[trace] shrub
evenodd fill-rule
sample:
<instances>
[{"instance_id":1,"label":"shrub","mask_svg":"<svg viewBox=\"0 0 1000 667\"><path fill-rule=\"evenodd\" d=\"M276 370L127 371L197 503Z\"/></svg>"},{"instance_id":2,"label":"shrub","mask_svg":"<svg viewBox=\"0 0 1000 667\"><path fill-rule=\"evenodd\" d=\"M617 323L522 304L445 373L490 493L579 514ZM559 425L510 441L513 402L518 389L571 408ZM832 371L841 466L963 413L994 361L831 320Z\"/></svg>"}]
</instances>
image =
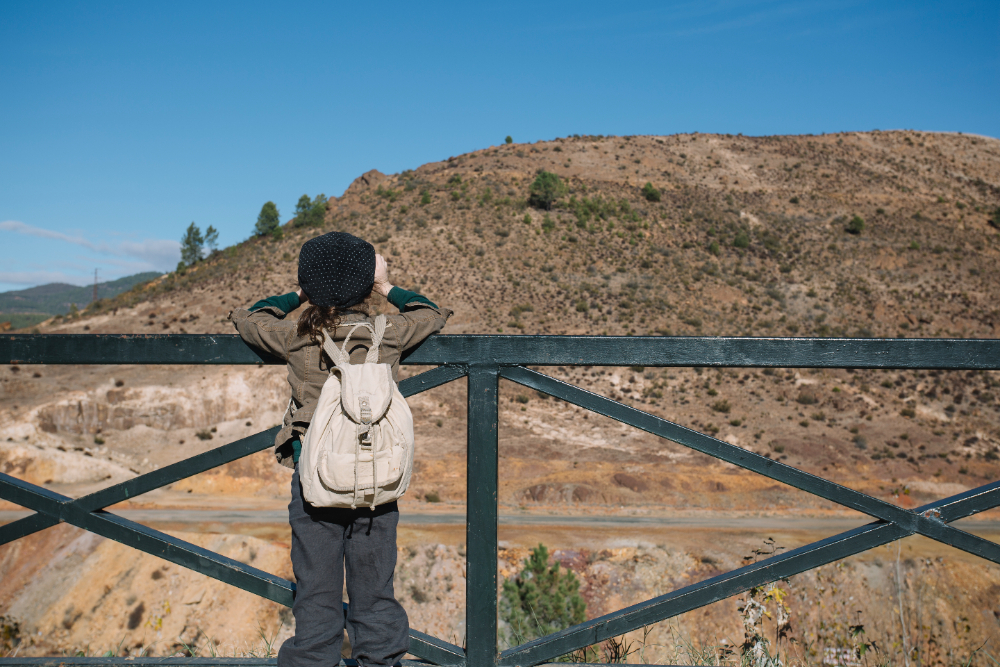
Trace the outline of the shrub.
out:
<instances>
[{"instance_id":1,"label":"shrub","mask_svg":"<svg viewBox=\"0 0 1000 667\"><path fill-rule=\"evenodd\" d=\"M431 198L428 191L424 190L421 193L420 205L427 205L431 203Z\"/></svg>"},{"instance_id":2,"label":"shrub","mask_svg":"<svg viewBox=\"0 0 1000 667\"><path fill-rule=\"evenodd\" d=\"M512 144L513 142L513 140L511 136L509 135L505 137L505 144L508 145Z\"/></svg>"},{"instance_id":3,"label":"shrub","mask_svg":"<svg viewBox=\"0 0 1000 667\"><path fill-rule=\"evenodd\" d=\"M733 247L744 249L749 247L750 242L749 235L745 232L741 230L735 237L732 243Z\"/></svg>"},{"instance_id":4,"label":"shrub","mask_svg":"<svg viewBox=\"0 0 1000 667\"><path fill-rule=\"evenodd\" d=\"M711 409L714 411L722 413L729 413L731 410L731 406L728 400L720 400L712 404Z\"/></svg>"},{"instance_id":5,"label":"shrub","mask_svg":"<svg viewBox=\"0 0 1000 667\"><path fill-rule=\"evenodd\" d=\"M214 438L211 431L207 429L203 429L195 434L198 439L203 440L210 440Z\"/></svg>"},{"instance_id":6,"label":"shrub","mask_svg":"<svg viewBox=\"0 0 1000 667\"><path fill-rule=\"evenodd\" d=\"M794 196L788 201L792 204L798 204L799 202L799 198L796 196Z\"/></svg>"},{"instance_id":7,"label":"shrub","mask_svg":"<svg viewBox=\"0 0 1000 667\"><path fill-rule=\"evenodd\" d=\"M258 217L254 230L256 236L264 236L270 234L280 226L280 217L279 212L274 202L268 201L263 205Z\"/></svg>"},{"instance_id":8,"label":"shrub","mask_svg":"<svg viewBox=\"0 0 1000 667\"><path fill-rule=\"evenodd\" d=\"M575 307L576 311L581 313L585 313L589 311L589 305L587 301L583 299L581 299L576 302Z\"/></svg>"},{"instance_id":9,"label":"shrub","mask_svg":"<svg viewBox=\"0 0 1000 667\"><path fill-rule=\"evenodd\" d=\"M720 247L718 242L713 240L710 244L708 249L711 254L717 256L720 254Z\"/></svg>"},{"instance_id":10,"label":"shrub","mask_svg":"<svg viewBox=\"0 0 1000 667\"><path fill-rule=\"evenodd\" d=\"M543 219L541 226L543 231L548 232L552 231L555 227L555 223L550 216L546 214Z\"/></svg>"},{"instance_id":11,"label":"shrub","mask_svg":"<svg viewBox=\"0 0 1000 667\"><path fill-rule=\"evenodd\" d=\"M529 397L525 394L518 394L516 398L516 401L521 404L526 404L530 401Z\"/></svg>"},{"instance_id":12,"label":"shrub","mask_svg":"<svg viewBox=\"0 0 1000 667\"><path fill-rule=\"evenodd\" d=\"M996 207L992 215L989 219L989 224L996 229L1000 229L1000 207Z\"/></svg>"},{"instance_id":13,"label":"shrub","mask_svg":"<svg viewBox=\"0 0 1000 667\"><path fill-rule=\"evenodd\" d=\"M439 494L435 490L430 492L426 493L424 497L427 502L432 503L436 503L441 501Z\"/></svg>"},{"instance_id":14,"label":"shrub","mask_svg":"<svg viewBox=\"0 0 1000 667\"><path fill-rule=\"evenodd\" d=\"M846 231L851 234L860 235L865 227L865 222L860 216L854 215L848 223L846 227Z\"/></svg>"},{"instance_id":15,"label":"shrub","mask_svg":"<svg viewBox=\"0 0 1000 667\"><path fill-rule=\"evenodd\" d=\"M568 189L559 176L553 173L545 171L540 171L529 189L530 194L528 202L530 205L548 210L551 210L552 204L561 197L565 195Z\"/></svg>"},{"instance_id":16,"label":"shrub","mask_svg":"<svg viewBox=\"0 0 1000 667\"><path fill-rule=\"evenodd\" d=\"M911 418L915 417L915 410L911 408L905 408L900 412L901 416Z\"/></svg>"},{"instance_id":17,"label":"shrub","mask_svg":"<svg viewBox=\"0 0 1000 667\"><path fill-rule=\"evenodd\" d=\"M524 568L520 574L503 582L499 608L503 639L512 646L553 633L583 622L586 618L586 602L579 592L579 580L571 570L563 569L557 561L549 566L548 549L541 543L524 562Z\"/></svg>"},{"instance_id":18,"label":"shrub","mask_svg":"<svg viewBox=\"0 0 1000 667\"><path fill-rule=\"evenodd\" d=\"M806 405L811 405L816 404L818 400L815 394L807 390L803 390L797 396L796 400L799 404Z\"/></svg>"},{"instance_id":19,"label":"shrub","mask_svg":"<svg viewBox=\"0 0 1000 667\"><path fill-rule=\"evenodd\" d=\"M657 202L661 201L661 192L648 181L643 187L641 193L646 200L652 202Z\"/></svg>"},{"instance_id":20,"label":"shrub","mask_svg":"<svg viewBox=\"0 0 1000 667\"><path fill-rule=\"evenodd\" d=\"M534 312L533 304L528 303L524 303L526 304L517 305L511 308L509 312L511 316L516 318L520 316L521 313L528 312Z\"/></svg>"}]
</instances>

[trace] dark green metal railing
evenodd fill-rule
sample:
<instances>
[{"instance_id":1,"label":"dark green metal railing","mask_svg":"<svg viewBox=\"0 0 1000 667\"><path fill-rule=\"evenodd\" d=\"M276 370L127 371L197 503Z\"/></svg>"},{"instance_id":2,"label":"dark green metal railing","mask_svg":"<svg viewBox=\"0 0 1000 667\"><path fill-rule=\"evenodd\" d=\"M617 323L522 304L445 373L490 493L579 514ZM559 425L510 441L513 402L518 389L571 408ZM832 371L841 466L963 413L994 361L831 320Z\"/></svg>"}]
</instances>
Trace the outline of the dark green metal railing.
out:
<instances>
[{"instance_id":1,"label":"dark green metal railing","mask_svg":"<svg viewBox=\"0 0 1000 667\"><path fill-rule=\"evenodd\" d=\"M948 525L954 521L1000 505L1000 481L910 511L526 368L561 365L680 367L684 366L1000 370L1000 340L665 337L493 336L433 336L404 359L405 364L438 366L399 383L406 397L463 377L468 377L468 443L466 649L412 630L410 652L423 660L440 665L479 667L529 667L655 622L665 620L733 595L917 533L1000 564L1000 545ZM499 653L497 649L498 383L502 377L873 517L869 524L732 571ZM37 512L0 528L0 545L64 521L285 605L292 605L293 583L105 511L106 507L271 447L276 427L75 500L0 473L0 497ZM0 358L19 364L278 364L282 361L260 355L233 335L7 335L0 337ZM201 665L207 659L145 659L151 665ZM51 659L0 659L0 666L51 664ZM261 664L248 659L219 660L218 664ZM113 659L78 659L79 664L107 664Z\"/></svg>"}]
</instances>

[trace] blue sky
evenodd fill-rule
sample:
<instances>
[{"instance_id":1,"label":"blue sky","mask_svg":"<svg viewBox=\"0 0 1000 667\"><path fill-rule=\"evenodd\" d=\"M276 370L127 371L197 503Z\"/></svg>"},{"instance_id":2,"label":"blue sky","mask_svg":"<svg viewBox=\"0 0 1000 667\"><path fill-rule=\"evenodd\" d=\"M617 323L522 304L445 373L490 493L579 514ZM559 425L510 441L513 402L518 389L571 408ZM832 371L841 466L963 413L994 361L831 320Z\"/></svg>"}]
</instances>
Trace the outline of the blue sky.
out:
<instances>
[{"instance_id":1,"label":"blue sky","mask_svg":"<svg viewBox=\"0 0 1000 667\"><path fill-rule=\"evenodd\" d=\"M177 242L189 222L218 228L222 246L248 238L262 203L273 199L287 221L301 193L339 195L355 177L372 167L390 173L501 142L508 133L521 143L575 134L666 134L695 131L768 135L904 128L1000 135L1000 2L798 2L768 1L485 3L48 2L4 0L0 13L0 291L56 281L87 284L97 267L107 280L141 270L171 270L178 261Z\"/></svg>"}]
</instances>

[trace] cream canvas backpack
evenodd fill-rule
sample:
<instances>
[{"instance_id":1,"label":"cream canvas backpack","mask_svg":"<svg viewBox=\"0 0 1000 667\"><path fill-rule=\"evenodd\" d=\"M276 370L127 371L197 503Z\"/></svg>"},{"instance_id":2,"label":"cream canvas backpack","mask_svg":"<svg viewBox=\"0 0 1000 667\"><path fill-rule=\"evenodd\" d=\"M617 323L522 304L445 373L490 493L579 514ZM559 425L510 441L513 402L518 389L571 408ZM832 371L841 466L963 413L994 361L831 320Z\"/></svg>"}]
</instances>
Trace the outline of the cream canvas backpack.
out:
<instances>
[{"instance_id":1,"label":"cream canvas backpack","mask_svg":"<svg viewBox=\"0 0 1000 667\"><path fill-rule=\"evenodd\" d=\"M300 479L305 501L316 507L348 507L353 509L360 505L367 505L371 508L399 499L409 486L413 465L414 435L412 413L392 377L391 365L378 363L379 350L387 324L385 315L378 315L373 324L359 323L351 328L339 350L325 330L323 348L334 364L321 392L311 423L303 438L299 466ZM371 330L372 342L363 364L351 365L347 346L351 336L360 326Z\"/></svg>"}]
</instances>

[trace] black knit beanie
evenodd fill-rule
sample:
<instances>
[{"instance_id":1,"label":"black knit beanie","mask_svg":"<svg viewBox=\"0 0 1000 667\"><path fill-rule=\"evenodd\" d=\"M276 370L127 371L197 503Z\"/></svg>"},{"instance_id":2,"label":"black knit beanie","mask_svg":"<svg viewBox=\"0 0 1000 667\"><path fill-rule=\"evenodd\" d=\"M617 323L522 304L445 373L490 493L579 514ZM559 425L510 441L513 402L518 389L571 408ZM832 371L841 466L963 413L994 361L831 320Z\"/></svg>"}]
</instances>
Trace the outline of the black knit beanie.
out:
<instances>
[{"instance_id":1,"label":"black knit beanie","mask_svg":"<svg viewBox=\"0 0 1000 667\"><path fill-rule=\"evenodd\" d=\"M375 249L371 244L350 234L341 232L331 232L308 240L300 250L298 269L298 283L312 304L324 307L348 308L362 302L373 289L375 268Z\"/></svg>"}]
</instances>

